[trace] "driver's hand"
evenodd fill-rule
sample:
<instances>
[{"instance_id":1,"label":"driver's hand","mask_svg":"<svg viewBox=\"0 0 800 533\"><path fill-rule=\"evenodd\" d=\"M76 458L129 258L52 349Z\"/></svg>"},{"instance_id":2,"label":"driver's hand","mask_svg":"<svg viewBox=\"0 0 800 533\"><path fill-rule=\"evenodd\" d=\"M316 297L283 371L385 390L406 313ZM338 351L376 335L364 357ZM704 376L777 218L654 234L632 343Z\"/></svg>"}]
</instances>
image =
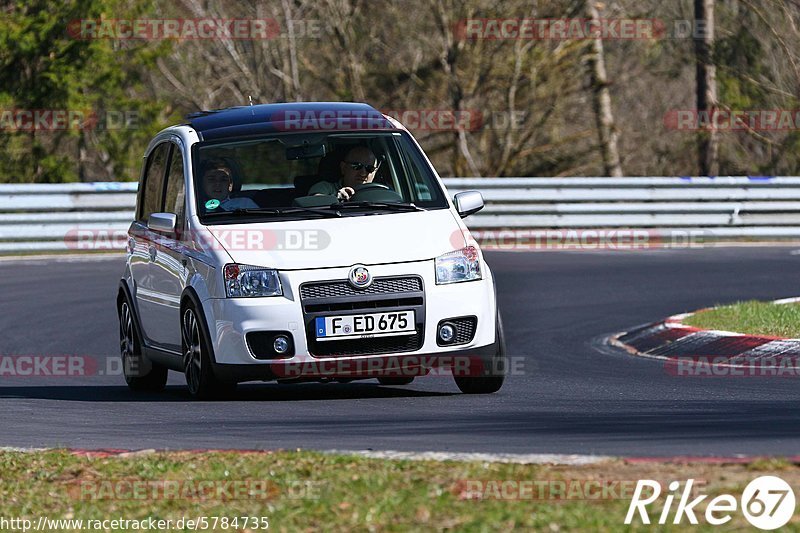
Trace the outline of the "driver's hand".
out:
<instances>
[{"instance_id":1,"label":"driver's hand","mask_svg":"<svg viewBox=\"0 0 800 533\"><path fill-rule=\"evenodd\" d=\"M355 193L354 189L350 187L343 187L337 191L337 199L341 201L345 201L350 200Z\"/></svg>"}]
</instances>

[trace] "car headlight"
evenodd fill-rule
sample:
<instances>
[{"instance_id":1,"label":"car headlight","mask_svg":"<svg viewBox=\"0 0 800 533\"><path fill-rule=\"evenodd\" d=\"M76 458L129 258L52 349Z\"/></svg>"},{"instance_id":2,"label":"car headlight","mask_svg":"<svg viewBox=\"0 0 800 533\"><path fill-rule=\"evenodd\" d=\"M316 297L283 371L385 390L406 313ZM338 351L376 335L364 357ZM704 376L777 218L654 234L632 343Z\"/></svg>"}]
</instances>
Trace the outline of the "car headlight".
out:
<instances>
[{"instance_id":1,"label":"car headlight","mask_svg":"<svg viewBox=\"0 0 800 533\"><path fill-rule=\"evenodd\" d=\"M282 296L282 288L277 270L253 266L234 264L227 264L224 269L224 278L227 297L257 297Z\"/></svg>"},{"instance_id":2,"label":"car headlight","mask_svg":"<svg viewBox=\"0 0 800 533\"><path fill-rule=\"evenodd\" d=\"M475 246L468 246L462 249L453 251L435 258L436 284L447 284L481 279L480 261L478 251Z\"/></svg>"}]
</instances>

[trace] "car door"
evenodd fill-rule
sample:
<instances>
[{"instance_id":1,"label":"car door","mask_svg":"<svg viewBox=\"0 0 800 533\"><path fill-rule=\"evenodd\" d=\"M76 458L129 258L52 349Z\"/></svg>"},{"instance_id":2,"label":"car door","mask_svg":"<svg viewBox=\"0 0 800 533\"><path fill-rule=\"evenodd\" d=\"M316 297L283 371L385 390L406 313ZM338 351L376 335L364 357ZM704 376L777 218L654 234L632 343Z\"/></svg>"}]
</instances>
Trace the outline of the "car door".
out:
<instances>
[{"instance_id":1,"label":"car door","mask_svg":"<svg viewBox=\"0 0 800 533\"><path fill-rule=\"evenodd\" d=\"M130 267L133 280L133 293L143 334L147 343L151 344L157 324L156 314L159 303L154 299L151 263L155 255L158 235L148 229L147 223L150 215L161 211L163 206L164 176L167 168L170 146L169 142L163 142L150 151L145 162L145 169L138 197L136 219L129 230L130 244Z\"/></svg>"},{"instance_id":2,"label":"car door","mask_svg":"<svg viewBox=\"0 0 800 533\"><path fill-rule=\"evenodd\" d=\"M181 353L180 312L180 298L186 283L186 261L183 251L183 240L185 236L185 171L184 158L179 139L175 138L170 144L170 155L166 173L163 212L176 214L176 232L169 234L163 233L159 234L158 243L150 265L151 295L154 302L150 340L159 347L174 352Z\"/></svg>"}]
</instances>

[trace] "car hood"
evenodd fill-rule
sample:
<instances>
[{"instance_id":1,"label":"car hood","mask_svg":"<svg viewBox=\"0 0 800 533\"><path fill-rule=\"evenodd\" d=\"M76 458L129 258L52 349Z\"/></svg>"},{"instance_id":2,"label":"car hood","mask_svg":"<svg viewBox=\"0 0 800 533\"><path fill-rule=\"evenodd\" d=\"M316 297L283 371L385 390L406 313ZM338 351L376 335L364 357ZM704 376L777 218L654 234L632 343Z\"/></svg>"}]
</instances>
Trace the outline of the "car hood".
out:
<instances>
[{"instance_id":1,"label":"car hood","mask_svg":"<svg viewBox=\"0 0 800 533\"><path fill-rule=\"evenodd\" d=\"M465 246L464 237L451 211L446 208L424 212L390 213L362 216L347 216L332 218L207 226L221 248L225 250L236 263L288 270L350 266L354 264L379 264L426 260Z\"/></svg>"}]
</instances>

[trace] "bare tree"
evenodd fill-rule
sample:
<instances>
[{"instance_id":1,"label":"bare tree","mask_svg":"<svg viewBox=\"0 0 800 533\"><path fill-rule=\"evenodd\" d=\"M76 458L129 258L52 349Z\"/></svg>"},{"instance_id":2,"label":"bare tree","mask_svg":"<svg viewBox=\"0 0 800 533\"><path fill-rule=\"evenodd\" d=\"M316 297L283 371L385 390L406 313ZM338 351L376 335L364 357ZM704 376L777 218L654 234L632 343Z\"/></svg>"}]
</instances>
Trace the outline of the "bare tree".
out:
<instances>
[{"instance_id":1,"label":"bare tree","mask_svg":"<svg viewBox=\"0 0 800 533\"><path fill-rule=\"evenodd\" d=\"M714 36L714 0L694 0L696 32L695 39L697 112L706 114L712 119L717 107L716 69L712 55ZM710 128L699 131L698 142L699 170L701 175L711 176L719 174L719 140L717 132L713 129L713 120L708 120Z\"/></svg>"},{"instance_id":2,"label":"bare tree","mask_svg":"<svg viewBox=\"0 0 800 533\"><path fill-rule=\"evenodd\" d=\"M618 147L618 133L615 125L611 102L608 79L606 69L602 36L598 35L591 41L591 50L589 56L590 83L593 99L593 105L596 121L605 174L614 177L619 177L623 176ZM596 27L600 27L600 17L594 0L586 0L586 8L588 17L594 22Z\"/></svg>"}]
</instances>

